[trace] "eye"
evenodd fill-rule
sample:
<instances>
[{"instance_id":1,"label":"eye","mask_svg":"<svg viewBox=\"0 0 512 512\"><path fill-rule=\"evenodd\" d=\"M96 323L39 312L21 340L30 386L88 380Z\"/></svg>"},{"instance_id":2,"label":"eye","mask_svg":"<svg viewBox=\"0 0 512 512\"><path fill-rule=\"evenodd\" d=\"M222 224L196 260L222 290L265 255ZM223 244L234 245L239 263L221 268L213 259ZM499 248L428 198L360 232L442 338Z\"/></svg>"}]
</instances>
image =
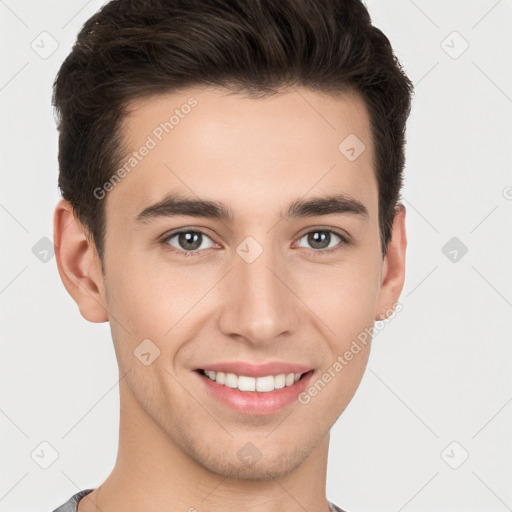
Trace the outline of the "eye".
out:
<instances>
[{"instance_id":1,"label":"eye","mask_svg":"<svg viewBox=\"0 0 512 512\"><path fill-rule=\"evenodd\" d=\"M197 230L183 230L172 234L163 239L162 243L169 245L175 250L184 254L185 256L194 255L201 249L211 248L214 245L205 247L202 243L207 239L212 240L204 232ZM170 242L175 238L177 246Z\"/></svg>"},{"instance_id":2,"label":"eye","mask_svg":"<svg viewBox=\"0 0 512 512\"><path fill-rule=\"evenodd\" d=\"M216 245L207 234L200 230L190 230L183 230L172 233L164 238L161 243L171 248L170 251L181 253L184 257L200 255L201 249L209 249ZM314 251L315 255L330 253L341 249L340 245L349 245L350 241L347 237L331 229L317 229L307 233L299 238L299 242L304 239ZM204 242L209 240L212 244L204 246ZM340 240L336 243L336 238Z\"/></svg>"},{"instance_id":3,"label":"eye","mask_svg":"<svg viewBox=\"0 0 512 512\"><path fill-rule=\"evenodd\" d=\"M326 253L330 253L339 249L339 240L336 244L336 237L344 244L341 245L348 245L349 241L345 236L332 230L324 229L317 229L307 233L300 238L299 241L305 239L308 244L317 252Z\"/></svg>"}]
</instances>

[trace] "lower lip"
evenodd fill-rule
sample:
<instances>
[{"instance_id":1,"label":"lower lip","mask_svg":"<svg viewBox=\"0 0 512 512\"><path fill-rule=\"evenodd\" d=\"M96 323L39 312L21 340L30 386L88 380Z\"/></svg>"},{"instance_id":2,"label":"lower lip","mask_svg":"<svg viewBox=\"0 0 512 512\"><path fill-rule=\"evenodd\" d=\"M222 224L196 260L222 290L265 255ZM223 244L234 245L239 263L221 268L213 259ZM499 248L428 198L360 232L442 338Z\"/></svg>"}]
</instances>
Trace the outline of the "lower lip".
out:
<instances>
[{"instance_id":1,"label":"lower lip","mask_svg":"<svg viewBox=\"0 0 512 512\"><path fill-rule=\"evenodd\" d=\"M238 389L219 384L198 371L196 371L209 392L217 399L235 411L251 415L268 415L276 412L286 407L296 400L299 394L305 390L313 375L314 371L307 372L296 382L290 386L288 386L268 392L259 392L241 391Z\"/></svg>"}]
</instances>

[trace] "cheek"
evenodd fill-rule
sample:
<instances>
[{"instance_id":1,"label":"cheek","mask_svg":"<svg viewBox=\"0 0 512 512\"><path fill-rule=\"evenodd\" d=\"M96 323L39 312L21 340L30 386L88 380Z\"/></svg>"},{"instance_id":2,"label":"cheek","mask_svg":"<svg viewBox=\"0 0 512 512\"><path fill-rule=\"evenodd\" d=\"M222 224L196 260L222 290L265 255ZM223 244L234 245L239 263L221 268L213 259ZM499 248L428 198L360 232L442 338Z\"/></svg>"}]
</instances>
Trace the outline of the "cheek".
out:
<instances>
[{"instance_id":1,"label":"cheek","mask_svg":"<svg viewBox=\"0 0 512 512\"><path fill-rule=\"evenodd\" d=\"M326 349L317 379L306 392L303 400L316 404L317 410L324 410L328 420L334 422L352 399L361 381L368 361L371 345L371 329L374 323L378 291L378 277L376 273L359 274L342 272L324 283L324 294L316 293L311 297L312 303L311 309L320 317L325 340Z\"/></svg>"},{"instance_id":2,"label":"cheek","mask_svg":"<svg viewBox=\"0 0 512 512\"><path fill-rule=\"evenodd\" d=\"M302 290L301 295L312 311L327 325L326 336L331 340L331 344L340 350L362 331L374 323L379 291L379 269L378 264L367 262L362 257L359 261L347 262L335 269L329 267L322 272L315 274L314 278L302 283Z\"/></svg>"},{"instance_id":3,"label":"cheek","mask_svg":"<svg viewBox=\"0 0 512 512\"><path fill-rule=\"evenodd\" d=\"M141 343L148 338L160 349L162 333L170 328L171 316L167 317L170 325L164 326L160 325L155 319L162 316L166 306L161 303L153 282L148 279L151 275L147 270L136 265L128 259L117 258L118 264L108 268L105 281L107 292L107 305L112 337L119 363L125 370L138 365L134 357L134 352Z\"/></svg>"},{"instance_id":4,"label":"cheek","mask_svg":"<svg viewBox=\"0 0 512 512\"><path fill-rule=\"evenodd\" d=\"M362 331L373 324L375 315L378 290L374 285L367 282L359 282L354 284L345 282L345 283L332 299L332 300L326 311L333 324L333 330L336 334L339 341L343 346L350 340L356 337Z\"/></svg>"},{"instance_id":5,"label":"cheek","mask_svg":"<svg viewBox=\"0 0 512 512\"><path fill-rule=\"evenodd\" d=\"M203 324L196 320L203 310L201 300L207 290L212 286L207 283L217 281L201 272L174 268L159 261L153 261L148 257L139 257L135 254L132 258L119 259L120 264L108 270L106 284L109 291L108 307L113 339L120 364L125 371L135 365L136 369L140 365L134 356L143 341L149 339L152 343L145 342L147 346L160 355L156 360L157 366L171 364L174 354L192 337L196 329Z\"/></svg>"}]
</instances>

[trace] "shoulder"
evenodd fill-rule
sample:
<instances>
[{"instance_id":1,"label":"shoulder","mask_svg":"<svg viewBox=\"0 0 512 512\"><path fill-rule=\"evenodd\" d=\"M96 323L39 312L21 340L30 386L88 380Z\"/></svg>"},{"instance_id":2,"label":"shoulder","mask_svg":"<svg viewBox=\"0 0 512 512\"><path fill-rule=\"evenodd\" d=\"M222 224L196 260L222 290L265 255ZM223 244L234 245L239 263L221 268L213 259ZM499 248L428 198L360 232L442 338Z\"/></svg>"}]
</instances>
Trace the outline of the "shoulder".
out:
<instances>
[{"instance_id":1,"label":"shoulder","mask_svg":"<svg viewBox=\"0 0 512 512\"><path fill-rule=\"evenodd\" d=\"M346 512L343 510L333 503L329 501L328 502L330 509L331 512Z\"/></svg>"},{"instance_id":2,"label":"shoulder","mask_svg":"<svg viewBox=\"0 0 512 512\"><path fill-rule=\"evenodd\" d=\"M86 489L80 491L72 496L68 501L57 508L52 512L77 512L77 505L81 498L93 491L93 489Z\"/></svg>"}]
</instances>

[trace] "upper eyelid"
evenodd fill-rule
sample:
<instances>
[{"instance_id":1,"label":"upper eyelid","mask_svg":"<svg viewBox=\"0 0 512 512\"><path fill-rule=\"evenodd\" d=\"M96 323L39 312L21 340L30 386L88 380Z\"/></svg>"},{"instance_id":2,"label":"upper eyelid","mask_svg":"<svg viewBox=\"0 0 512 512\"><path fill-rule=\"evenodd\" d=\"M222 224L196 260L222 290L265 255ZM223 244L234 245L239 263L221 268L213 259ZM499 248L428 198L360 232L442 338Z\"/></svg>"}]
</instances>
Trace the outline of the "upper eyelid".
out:
<instances>
[{"instance_id":1,"label":"upper eyelid","mask_svg":"<svg viewBox=\"0 0 512 512\"><path fill-rule=\"evenodd\" d=\"M199 233L206 236L212 240L213 241L214 241L212 237L207 233L205 232L203 228L181 228L176 231L172 231L171 233L163 235L161 238L161 241L164 242L177 235L182 233L186 233L190 232ZM191 252L193 251L189 251L187 252Z\"/></svg>"}]
</instances>

